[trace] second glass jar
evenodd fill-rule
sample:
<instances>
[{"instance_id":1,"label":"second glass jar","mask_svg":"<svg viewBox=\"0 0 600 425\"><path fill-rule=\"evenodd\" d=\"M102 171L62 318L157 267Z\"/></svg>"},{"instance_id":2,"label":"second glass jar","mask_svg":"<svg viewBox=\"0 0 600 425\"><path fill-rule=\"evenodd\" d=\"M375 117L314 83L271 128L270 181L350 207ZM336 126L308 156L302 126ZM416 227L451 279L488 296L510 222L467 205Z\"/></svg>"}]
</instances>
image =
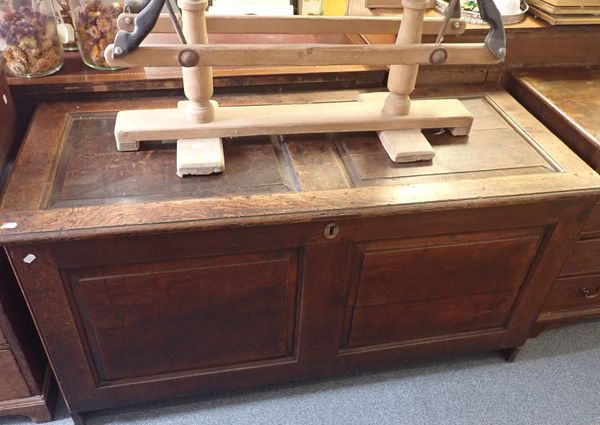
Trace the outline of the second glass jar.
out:
<instances>
[{"instance_id":1,"label":"second glass jar","mask_svg":"<svg viewBox=\"0 0 600 425\"><path fill-rule=\"evenodd\" d=\"M85 64L95 69L108 70L119 69L108 65L104 58L104 50L109 44L113 43L118 30L117 25L117 18L123 11L123 6L124 0L118 2L107 0L69 0L73 22L77 36L77 40L81 56Z\"/></svg>"}]
</instances>

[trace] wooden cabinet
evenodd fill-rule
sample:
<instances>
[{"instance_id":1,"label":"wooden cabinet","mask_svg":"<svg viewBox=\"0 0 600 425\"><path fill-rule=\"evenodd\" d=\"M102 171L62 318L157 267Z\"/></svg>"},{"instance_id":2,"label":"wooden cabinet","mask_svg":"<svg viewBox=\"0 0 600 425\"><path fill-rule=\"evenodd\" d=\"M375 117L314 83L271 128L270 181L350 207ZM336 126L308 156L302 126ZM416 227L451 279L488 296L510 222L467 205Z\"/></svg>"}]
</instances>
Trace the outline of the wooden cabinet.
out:
<instances>
[{"instance_id":1,"label":"wooden cabinet","mask_svg":"<svg viewBox=\"0 0 600 425\"><path fill-rule=\"evenodd\" d=\"M9 415L21 415L28 416L35 422L43 422L51 420L56 391L46 358L24 300L4 252L0 256L0 416ZM0 70L0 164L4 164L13 145L16 125L16 115L4 74Z\"/></svg>"},{"instance_id":2,"label":"wooden cabinet","mask_svg":"<svg viewBox=\"0 0 600 425\"><path fill-rule=\"evenodd\" d=\"M515 71L508 79L508 85L512 93L538 117L587 163L599 173L600 169L600 70L596 68L570 68L566 69L546 69ZM544 305L533 334L555 325L569 323L584 318L600 316L600 225L600 203L594 209L585 226L579 240L572 249L558 279Z\"/></svg>"},{"instance_id":3,"label":"wooden cabinet","mask_svg":"<svg viewBox=\"0 0 600 425\"><path fill-rule=\"evenodd\" d=\"M51 421L56 394L56 387L49 368L48 363L24 301L4 253L0 257L0 416L9 415L21 415L30 417L35 423Z\"/></svg>"},{"instance_id":4,"label":"wooden cabinet","mask_svg":"<svg viewBox=\"0 0 600 425\"><path fill-rule=\"evenodd\" d=\"M439 132L426 134L438 154L432 163L392 164L373 133L288 136L275 145L268 136L225 140L226 169L222 175L180 179L175 174L175 150L166 144L149 144L137 153L117 153L112 136L116 108L162 106L173 99L155 99L45 104L39 108L22 149L2 203L2 216L17 226L0 234L28 301L70 409L77 419L80 412L149 400L323 376L427 357L491 350L513 350L523 345L564 262L564 250L575 242L600 195L600 178L501 90L484 93L475 92L464 101L476 118L470 137L455 137ZM258 97L226 96L219 104L258 103ZM21 191L26 181L31 191Z\"/></svg>"}]
</instances>

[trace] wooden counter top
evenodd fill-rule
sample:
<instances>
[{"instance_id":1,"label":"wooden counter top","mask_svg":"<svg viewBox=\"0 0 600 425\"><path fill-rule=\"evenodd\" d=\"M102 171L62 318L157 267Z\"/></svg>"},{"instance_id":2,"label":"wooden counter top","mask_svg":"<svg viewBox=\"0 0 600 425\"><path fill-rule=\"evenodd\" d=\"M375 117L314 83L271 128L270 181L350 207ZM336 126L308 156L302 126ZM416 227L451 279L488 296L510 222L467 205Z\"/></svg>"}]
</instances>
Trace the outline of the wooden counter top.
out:
<instances>
[{"instance_id":1,"label":"wooden counter top","mask_svg":"<svg viewBox=\"0 0 600 425\"><path fill-rule=\"evenodd\" d=\"M511 92L547 126L557 134L591 166L600 172L600 68L596 67L588 68L558 68L519 70L514 71L510 76L507 82L507 86Z\"/></svg>"}]
</instances>

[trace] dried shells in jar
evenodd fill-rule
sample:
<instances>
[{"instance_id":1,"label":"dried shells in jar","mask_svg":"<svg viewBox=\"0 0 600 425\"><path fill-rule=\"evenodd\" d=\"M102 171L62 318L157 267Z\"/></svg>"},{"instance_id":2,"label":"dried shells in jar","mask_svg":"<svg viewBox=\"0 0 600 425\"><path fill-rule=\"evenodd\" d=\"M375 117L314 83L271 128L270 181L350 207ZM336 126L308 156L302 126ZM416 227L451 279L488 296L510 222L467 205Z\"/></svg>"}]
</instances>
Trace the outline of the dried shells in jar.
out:
<instances>
[{"instance_id":1,"label":"dried shells in jar","mask_svg":"<svg viewBox=\"0 0 600 425\"><path fill-rule=\"evenodd\" d=\"M109 66L104 57L104 50L106 46L114 42L114 39L118 30L116 22L117 18L123 11L123 6L118 3L110 3L100 0L70 0L73 13L73 17L77 35L79 47L82 58L87 65L93 68L100 69L116 69Z\"/></svg>"},{"instance_id":2,"label":"dried shells in jar","mask_svg":"<svg viewBox=\"0 0 600 425\"><path fill-rule=\"evenodd\" d=\"M33 77L47 75L57 71L61 68L63 61L63 51L57 36L56 27L50 7L46 8L51 12L47 14L29 7L21 7L16 10L7 10L6 5L0 12L0 40L4 46L2 54L6 62L5 67L6 71L15 76Z\"/></svg>"}]
</instances>

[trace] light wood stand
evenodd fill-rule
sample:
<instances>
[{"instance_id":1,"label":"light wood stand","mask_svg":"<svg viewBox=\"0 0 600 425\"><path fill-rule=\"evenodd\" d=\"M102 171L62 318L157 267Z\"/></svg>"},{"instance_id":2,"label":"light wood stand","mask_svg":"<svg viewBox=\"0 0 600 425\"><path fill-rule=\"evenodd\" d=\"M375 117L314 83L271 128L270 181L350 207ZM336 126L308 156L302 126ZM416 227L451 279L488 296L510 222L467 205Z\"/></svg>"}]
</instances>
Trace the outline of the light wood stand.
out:
<instances>
[{"instance_id":1,"label":"light wood stand","mask_svg":"<svg viewBox=\"0 0 600 425\"><path fill-rule=\"evenodd\" d=\"M423 30L430 32L434 24L439 28L448 23L425 23L424 15L428 0L403 0L404 12L395 46L373 46L303 45L299 46L237 45L207 46L207 19L205 15L207 0L178 0L182 11L182 24L187 44L176 46L155 46L141 47L124 58L112 59L113 45L108 47L105 54L109 63L123 65L129 64L159 66L181 64L183 71L184 91L188 100L171 109L124 111L118 113L115 128L115 135L118 151L139 150L139 141L173 139L179 140L177 174L203 174L222 171L225 166L222 154L221 138L261 135L332 132L377 131L390 160L396 162L431 161L436 153L420 130L428 128L448 129L453 135L468 135L473 118L460 101L453 99L411 101L420 63L490 63L498 62L482 44L448 45L421 45ZM307 65L337 63L370 63L387 58L391 64L388 85L389 92L364 94L352 102L232 107L219 107L213 100L212 65L235 64L239 65L286 64ZM267 20L263 29L254 25L255 17L249 17L246 28L250 32L268 33L281 30L283 24L278 17ZM322 18L322 23L345 28L344 18ZM311 20L301 23L318 28ZM157 27L164 27L164 20L158 20ZM223 162L215 163L220 157Z\"/></svg>"}]
</instances>

